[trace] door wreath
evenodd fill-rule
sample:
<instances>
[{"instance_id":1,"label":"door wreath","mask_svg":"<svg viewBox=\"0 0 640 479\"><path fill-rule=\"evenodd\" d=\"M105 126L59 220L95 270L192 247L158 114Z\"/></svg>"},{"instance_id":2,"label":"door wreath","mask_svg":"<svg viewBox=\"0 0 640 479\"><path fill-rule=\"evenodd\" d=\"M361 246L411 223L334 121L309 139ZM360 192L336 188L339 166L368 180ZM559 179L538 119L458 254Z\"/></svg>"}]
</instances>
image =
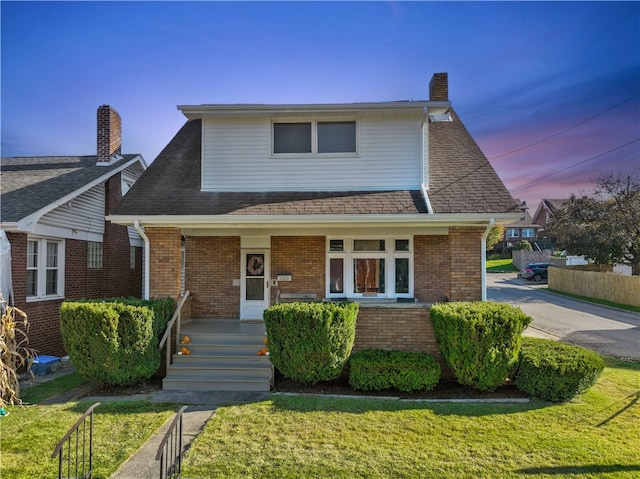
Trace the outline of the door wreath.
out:
<instances>
[{"instance_id":1,"label":"door wreath","mask_svg":"<svg viewBox=\"0 0 640 479\"><path fill-rule=\"evenodd\" d=\"M248 258L247 265L247 271L250 275L254 276L258 276L263 274L264 270L264 259L262 255L254 255Z\"/></svg>"}]
</instances>

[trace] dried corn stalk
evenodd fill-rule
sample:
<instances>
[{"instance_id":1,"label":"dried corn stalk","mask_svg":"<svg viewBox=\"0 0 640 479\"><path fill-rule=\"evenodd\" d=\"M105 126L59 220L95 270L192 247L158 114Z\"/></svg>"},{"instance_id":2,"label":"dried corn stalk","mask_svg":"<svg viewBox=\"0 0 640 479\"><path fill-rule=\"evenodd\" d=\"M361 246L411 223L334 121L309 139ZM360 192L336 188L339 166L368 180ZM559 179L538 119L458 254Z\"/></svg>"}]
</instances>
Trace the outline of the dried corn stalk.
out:
<instances>
[{"instance_id":1,"label":"dried corn stalk","mask_svg":"<svg viewBox=\"0 0 640 479\"><path fill-rule=\"evenodd\" d=\"M30 360L34 355L32 350L26 347L28 340L26 332L28 328L27 315L19 309L9 305L0 294L0 307L2 314L0 321L0 408L8 405L21 404L20 395L19 378L17 373L18 369L28 365ZM24 327L20 328L16 320L17 316Z\"/></svg>"}]
</instances>

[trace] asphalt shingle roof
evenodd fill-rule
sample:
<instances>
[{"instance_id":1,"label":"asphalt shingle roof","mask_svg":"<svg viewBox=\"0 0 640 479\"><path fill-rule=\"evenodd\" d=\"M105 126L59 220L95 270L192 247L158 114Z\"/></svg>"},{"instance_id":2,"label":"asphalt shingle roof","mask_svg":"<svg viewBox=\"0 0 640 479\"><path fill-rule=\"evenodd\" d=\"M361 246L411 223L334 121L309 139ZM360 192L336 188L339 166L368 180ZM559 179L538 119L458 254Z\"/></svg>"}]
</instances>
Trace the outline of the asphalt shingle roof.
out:
<instances>
[{"instance_id":1,"label":"asphalt shingle roof","mask_svg":"<svg viewBox=\"0 0 640 479\"><path fill-rule=\"evenodd\" d=\"M135 154L124 155L122 159L109 166L96 166L96 156L19 157L2 158L0 165L1 208L0 213L0 222L15 222L51 204L108 173L112 172L139 155Z\"/></svg>"},{"instance_id":2,"label":"asphalt shingle roof","mask_svg":"<svg viewBox=\"0 0 640 479\"><path fill-rule=\"evenodd\" d=\"M189 120L183 126L122 200L113 215L227 215L409 214L428 213L420 191L407 190L397 191L295 192L201 192L200 185L202 128L201 120ZM517 205L475 142L454 113L454 122L430 124L430 186L429 197L435 213L501 213L518 211Z\"/></svg>"}]
</instances>

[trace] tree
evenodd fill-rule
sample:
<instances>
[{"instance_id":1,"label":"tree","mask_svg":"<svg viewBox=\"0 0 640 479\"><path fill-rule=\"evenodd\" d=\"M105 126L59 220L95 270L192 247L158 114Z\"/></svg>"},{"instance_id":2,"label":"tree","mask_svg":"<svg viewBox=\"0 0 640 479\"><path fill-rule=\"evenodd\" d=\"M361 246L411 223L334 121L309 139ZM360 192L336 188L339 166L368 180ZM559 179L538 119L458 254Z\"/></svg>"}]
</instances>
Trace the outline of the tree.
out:
<instances>
[{"instance_id":1,"label":"tree","mask_svg":"<svg viewBox=\"0 0 640 479\"><path fill-rule=\"evenodd\" d=\"M497 244L504 240L505 226L501 224L495 224L490 230L487 237L486 242L486 250L492 250L496 244Z\"/></svg>"},{"instance_id":2,"label":"tree","mask_svg":"<svg viewBox=\"0 0 640 479\"><path fill-rule=\"evenodd\" d=\"M549 235L558 245L572 254L582 255L598 264L627 264L631 266L633 275L640 275L640 176L624 176L604 175L597 180L594 196L578 198L572 194L570 199L560 210L555 213L548 227Z\"/></svg>"}]
</instances>

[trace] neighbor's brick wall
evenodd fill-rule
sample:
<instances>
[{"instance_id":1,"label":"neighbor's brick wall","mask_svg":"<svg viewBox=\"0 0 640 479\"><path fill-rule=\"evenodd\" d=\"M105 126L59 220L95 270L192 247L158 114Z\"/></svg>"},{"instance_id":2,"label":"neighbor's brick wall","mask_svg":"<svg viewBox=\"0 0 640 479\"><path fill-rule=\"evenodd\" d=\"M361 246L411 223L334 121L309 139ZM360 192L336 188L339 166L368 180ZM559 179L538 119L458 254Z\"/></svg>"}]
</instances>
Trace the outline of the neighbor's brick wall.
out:
<instances>
[{"instance_id":1,"label":"neighbor's brick wall","mask_svg":"<svg viewBox=\"0 0 640 479\"><path fill-rule=\"evenodd\" d=\"M232 319L238 319L240 314L240 286L233 286L233 280L241 278L240 237L186 237L186 287L192 295L191 302L191 318Z\"/></svg>"},{"instance_id":2,"label":"neighbor's brick wall","mask_svg":"<svg viewBox=\"0 0 640 479\"><path fill-rule=\"evenodd\" d=\"M414 236L414 296L421 302L440 302L447 301L450 295L449 248L449 237L445 235L430 235L426 236Z\"/></svg>"},{"instance_id":3,"label":"neighbor's brick wall","mask_svg":"<svg viewBox=\"0 0 640 479\"><path fill-rule=\"evenodd\" d=\"M181 282L181 236L180 229L176 228L150 228L145 228L145 232L149 240L150 269L149 288L150 297L155 298L172 298L176 301L179 299Z\"/></svg>"},{"instance_id":4,"label":"neighbor's brick wall","mask_svg":"<svg viewBox=\"0 0 640 479\"><path fill-rule=\"evenodd\" d=\"M461 227L450 227L450 244L449 259L451 267L450 282L450 301L478 301L482 299L482 286L481 277L482 273L481 262L482 254L481 241L485 228Z\"/></svg>"},{"instance_id":5,"label":"neighbor's brick wall","mask_svg":"<svg viewBox=\"0 0 640 479\"><path fill-rule=\"evenodd\" d=\"M278 290L282 293L316 293L316 300L321 300L325 295L325 280L326 250L324 236L272 236L271 241L271 277L276 278L279 273L292 274L292 282L279 282L278 286L271 288L271 304L275 303Z\"/></svg>"}]
</instances>

